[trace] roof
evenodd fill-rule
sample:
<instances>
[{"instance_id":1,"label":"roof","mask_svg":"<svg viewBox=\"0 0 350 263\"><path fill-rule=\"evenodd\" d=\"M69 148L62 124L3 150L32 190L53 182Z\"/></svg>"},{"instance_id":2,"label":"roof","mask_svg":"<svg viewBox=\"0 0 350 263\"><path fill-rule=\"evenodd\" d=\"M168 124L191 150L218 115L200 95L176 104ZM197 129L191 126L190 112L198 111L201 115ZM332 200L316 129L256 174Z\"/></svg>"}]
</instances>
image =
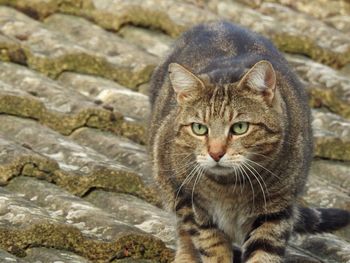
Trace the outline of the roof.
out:
<instances>
[{"instance_id":1,"label":"roof","mask_svg":"<svg viewBox=\"0 0 350 263\"><path fill-rule=\"evenodd\" d=\"M149 80L153 70L179 34L196 23L224 19L243 25L271 39L284 54L291 65L301 78L310 96L310 104L313 108L313 123L315 147L315 157L303 202L311 206L336 207L350 210L350 2L346 0L325 1L321 0L300 1L284 0L265 1L169 0L69 0L65 1L47 0L0 0L0 262L170 262L173 256L176 238L174 216L159 207L161 197L154 189L150 162L145 144L149 106L147 94ZM288 250L290 258L297 257L302 262L350 262L350 228L331 234L294 237Z\"/></svg>"}]
</instances>

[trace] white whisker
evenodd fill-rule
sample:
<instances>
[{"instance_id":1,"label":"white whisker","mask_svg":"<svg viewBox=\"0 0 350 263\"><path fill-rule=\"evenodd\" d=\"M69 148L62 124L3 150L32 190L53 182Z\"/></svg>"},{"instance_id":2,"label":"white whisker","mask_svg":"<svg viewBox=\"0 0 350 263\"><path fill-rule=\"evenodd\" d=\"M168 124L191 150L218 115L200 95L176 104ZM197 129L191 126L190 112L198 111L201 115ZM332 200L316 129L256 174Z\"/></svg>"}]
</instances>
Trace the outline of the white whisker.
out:
<instances>
[{"instance_id":1,"label":"white whisker","mask_svg":"<svg viewBox=\"0 0 350 263\"><path fill-rule=\"evenodd\" d=\"M254 152L250 152L249 154L260 156L264 157L266 159L273 161L274 159L263 154L256 153Z\"/></svg>"},{"instance_id":2,"label":"white whisker","mask_svg":"<svg viewBox=\"0 0 350 263\"><path fill-rule=\"evenodd\" d=\"M242 168L242 170L246 176L249 181L251 188L253 196L253 211L255 208L255 193L253 185L248 173L246 172L244 168L246 167L244 166L240 167ZM242 164L243 166L243 161Z\"/></svg>"},{"instance_id":3,"label":"white whisker","mask_svg":"<svg viewBox=\"0 0 350 263\"><path fill-rule=\"evenodd\" d=\"M245 184L246 180L244 180L245 177L243 173L242 174L243 170L242 167L239 165L238 167L240 171L240 175L241 175L240 179L242 179L242 183L239 185L243 186L241 188L241 195L243 192L244 187L245 189Z\"/></svg>"},{"instance_id":4,"label":"white whisker","mask_svg":"<svg viewBox=\"0 0 350 263\"><path fill-rule=\"evenodd\" d=\"M196 164L191 171L186 177L181 184L178 189L176 194L175 201L175 205L177 200L177 199L180 192L183 186L192 180L192 179L196 173L196 171L200 165L198 164Z\"/></svg>"},{"instance_id":5,"label":"white whisker","mask_svg":"<svg viewBox=\"0 0 350 263\"><path fill-rule=\"evenodd\" d=\"M260 181L253 171L251 170L247 164L248 163L242 162L242 165L248 169L255 178L257 181L259 185L263 195L264 200L264 204L265 210L266 212L267 205L265 192L263 187ZM267 187L264 181L263 180L263 178L259 177L261 178L264 184L266 189L267 189Z\"/></svg>"},{"instance_id":6,"label":"white whisker","mask_svg":"<svg viewBox=\"0 0 350 263\"><path fill-rule=\"evenodd\" d=\"M200 165L199 168L196 172L197 174L196 178L194 182L194 184L192 188L192 192L191 197L192 206L193 208L194 200L194 192L196 185L200 178L202 173L203 173L203 169Z\"/></svg>"},{"instance_id":7,"label":"white whisker","mask_svg":"<svg viewBox=\"0 0 350 263\"><path fill-rule=\"evenodd\" d=\"M236 188L238 176L237 177L237 172L236 165L231 166L233 167L235 176L235 182L234 186L233 191L234 192Z\"/></svg>"},{"instance_id":8,"label":"white whisker","mask_svg":"<svg viewBox=\"0 0 350 263\"><path fill-rule=\"evenodd\" d=\"M249 159L245 159L248 161L260 167L268 172L280 180L281 180L281 178L272 172L271 171L260 164L256 162Z\"/></svg>"},{"instance_id":9,"label":"white whisker","mask_svg":"<svg viewBox=\"0 0 350 263\"><path fill-rule=\"evenodd\" d=\"M159 169L156 171L165 172L176 172L175 175L177 175L185 171L187 168L195 163L196 163L196 161L192 161L188 163L187 163L184 165L180 167L175 169L176 170L172 169Z\"/></svg>"}]
</instances>

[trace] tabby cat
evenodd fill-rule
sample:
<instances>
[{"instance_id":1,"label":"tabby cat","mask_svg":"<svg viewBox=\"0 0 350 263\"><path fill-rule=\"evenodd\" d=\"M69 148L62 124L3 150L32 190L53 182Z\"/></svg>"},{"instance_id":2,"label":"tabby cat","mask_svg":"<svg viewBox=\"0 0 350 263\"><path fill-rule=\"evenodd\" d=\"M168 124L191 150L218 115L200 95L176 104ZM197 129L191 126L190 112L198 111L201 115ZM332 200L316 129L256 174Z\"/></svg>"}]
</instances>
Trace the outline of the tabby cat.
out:
<instances>
[{"instance_id":1,"label":"tabby cat","mask_svg":"<svg viewBox=\"0 0 350 263\"><path fill-rule=\"evenodd\" d=\"M175 262L233 263L240 262L282 262L288 240L292 232L311 233L335 230L348 224L350 216L348 211L336 209L312 209L299 206L296 202L304 187L312 158L312 135L308 103L304 88L283 57L269 40L245 29L227 22L216 22L196 26L184 34L175 44L173 51L155 71L152 78L151 87L152 120L150 130L150 142L154 164L154 173L166 206L177 214L178 242ZM233 249L233 243L238 244L242 249Z\"/></svg>"}]
</instances>

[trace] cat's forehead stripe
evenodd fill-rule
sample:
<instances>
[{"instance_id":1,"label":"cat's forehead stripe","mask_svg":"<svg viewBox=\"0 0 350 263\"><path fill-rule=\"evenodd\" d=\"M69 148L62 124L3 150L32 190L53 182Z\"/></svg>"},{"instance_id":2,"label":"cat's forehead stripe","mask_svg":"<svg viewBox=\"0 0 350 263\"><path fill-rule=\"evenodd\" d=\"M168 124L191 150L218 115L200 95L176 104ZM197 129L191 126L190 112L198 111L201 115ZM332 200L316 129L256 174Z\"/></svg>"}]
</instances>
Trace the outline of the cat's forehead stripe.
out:
<instances>
[{"instance_id":1,"label":"cat's forehead stripe","mask_svg":"<svg viewBox=\"0 0 350 263\"><path fill-rule=\"evenodd\" d=\"M200 110L198 110L196 114L196 117L200 119L201 120L205 120L205 116L204 116L202 111Z\"/></svg>"},{"instance_id":2,"label":"cat's forehead stripe","mask_svg":"<svg viewBox=\"0 0 350 263\"><path fill-rule=\"evenodd\" d=\"M226 121L230 121L235 114L233 113L234 111L233 105L232 105L230 96L229 95L229 85L225 85L221 87L216 87L213 91L212 96L211 96L209 101L209 105L206 110L206 119L210 118L208 117L213 117L217 118L217 117L225 119Z\"/></svg>"},{"instance_id":3,"label":"cat's forehead stripe","mask_svg":"<svg viewBox=\"0 0 350 263\"><path fill-rule=\"evenodd\" d=\"M224 117L225 109L227 112L228 99L229 101L228 94L228 90L227 90L228 88L226 84L224 87L224 98L222 102L221 107L219 114L222 117Z\"/></svg>"}]
</instances>

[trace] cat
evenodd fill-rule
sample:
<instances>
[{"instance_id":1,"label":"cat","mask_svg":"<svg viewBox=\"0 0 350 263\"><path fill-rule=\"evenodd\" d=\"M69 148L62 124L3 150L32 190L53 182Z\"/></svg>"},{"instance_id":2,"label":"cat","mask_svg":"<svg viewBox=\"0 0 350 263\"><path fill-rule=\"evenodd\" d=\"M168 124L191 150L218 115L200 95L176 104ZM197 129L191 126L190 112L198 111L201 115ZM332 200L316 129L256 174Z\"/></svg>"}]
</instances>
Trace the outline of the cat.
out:
<instances>
[{"instance_id":1,"label":"cat","mask_svg":"<svg viewBox=\"0 0 350 263\"><path fill-rule=\"evenodd\" d=\"M246 29L225 21L198 25L183 34L176 42L172 51L156 69L151 79L150 98L152 109L149 140L155 177L165 206L176 213L177 219L178 244L174 262L232 263L243 262L282 262L288 240L292 232L313 233L336 230L347 225L350 220L350 212L338 209L315 209L299 206L297 201L303 191L313 154L313 140L307 95L303 86L284 58L269 40ZM240 245L241 250L233 249L233 243Z\"/></svg>"}]
</instances>

